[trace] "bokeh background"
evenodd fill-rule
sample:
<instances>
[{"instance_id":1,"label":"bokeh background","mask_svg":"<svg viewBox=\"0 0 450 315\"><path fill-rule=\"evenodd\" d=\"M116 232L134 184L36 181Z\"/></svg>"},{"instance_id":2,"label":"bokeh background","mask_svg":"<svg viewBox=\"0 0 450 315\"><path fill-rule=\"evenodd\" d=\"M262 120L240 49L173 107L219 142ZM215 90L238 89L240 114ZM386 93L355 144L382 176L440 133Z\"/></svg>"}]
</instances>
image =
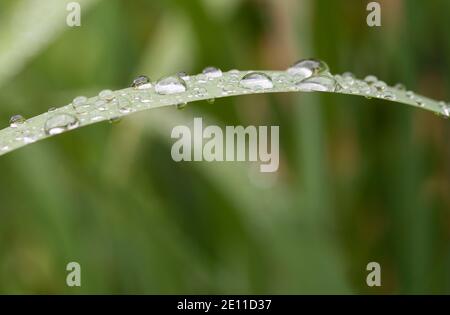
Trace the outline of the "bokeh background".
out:
<instances>
[{"instance_id":1,"label":"bokeh background","mask_svg":"<svg viewBox=\"0 0 450 315\"><path fill-rule=\"evenodd\" d=\"M341 95L293 93L276 95L251 95L193 103L182 111L164 108L131 115L117 124L100 123L40 142L0 157L0 293L262 293L266 294L335 293L450 293L450 121L421 110L391 102ZM327 61L333 73L352 72L360 78L372 73L392 85L401 81L410 89L437 99L450 100L450 0L382 0L382 27L369 28L366 23L368 1L290 0L115 0L79 1L82 8L81 27L66 26L66 0L0 0L0 125L6 127L11 115L35 116L51 107L67 104L77 95L93 96L104 88L116 89L126 87L139 73L155 78L180 71L196 74L209 65L227 69L284 69L298 59L313 56ZM259 174L256 165L241 163L174 163L170 155L172 126L192 123L193 117L201 117L217 125L280 125L281 164L277 174ZM66 263L77 260L82 267L82 287L66 287ZM366 287L366 265L373 260L382 266L382 287Z\"/></svg>"}]
</instances>

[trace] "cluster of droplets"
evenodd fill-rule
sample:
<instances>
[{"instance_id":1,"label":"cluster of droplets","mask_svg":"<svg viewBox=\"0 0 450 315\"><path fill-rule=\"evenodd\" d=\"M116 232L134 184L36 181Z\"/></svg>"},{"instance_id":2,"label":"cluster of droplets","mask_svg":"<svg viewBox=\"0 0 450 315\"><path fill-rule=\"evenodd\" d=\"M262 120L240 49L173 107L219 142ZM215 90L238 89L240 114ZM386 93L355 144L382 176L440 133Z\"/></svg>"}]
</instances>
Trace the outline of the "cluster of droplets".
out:
<instances>
[{"instance_id":1,"label":"cluster of droplets","mask_svg":"<svg viewBox=\"0 0 450 315\"><path fill-rule=\"evenodd\" d=\"M332 75L328 66L325 62L315 59L304 59L297 62L284 71L240 71L235 69L225 72L215 67L207 67L198 75L189 75L185 72L180 72L160 79L153 83L148 76L142 75L135 78L128 89L114 91L107 89L103 90L95 97L78 96L74 98L70 105L57 109L51 108L43 116L42 124L40 128L34 124L28 128L26 119L20 115L13 115L10 120L10 126L14 133L14 139L23 143L33 142L48 135L59 134L93 122L105 120L116 122L125 114L148 108L154 104L159 106L168 105L175 105L179 109L185 108L188 101L192 101L204 99L210 103L214 102L215 97L243 94L255 92L286 91L302 91L307 92L316 91L363 95L369 98L375 97L393 101L400 97L409 102L420 107L425 107L429 102L413 92L408 90L401 83L391 87L373 75L366 76L363 80L358 79L351 73L347 72L342 74ZM446 117L450 117L450 104L442 102L438 105L441 114ZM0 143L0 152L10 150L10 144Z\"/></svg>"}]
</instances>

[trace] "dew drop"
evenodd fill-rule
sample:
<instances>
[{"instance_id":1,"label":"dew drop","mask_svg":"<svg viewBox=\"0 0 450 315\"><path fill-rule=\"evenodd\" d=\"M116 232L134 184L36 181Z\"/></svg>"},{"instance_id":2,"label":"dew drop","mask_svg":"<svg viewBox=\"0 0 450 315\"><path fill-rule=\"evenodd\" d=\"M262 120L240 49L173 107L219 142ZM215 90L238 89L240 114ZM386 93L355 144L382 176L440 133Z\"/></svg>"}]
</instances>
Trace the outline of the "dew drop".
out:
<instances>
[{"instance_id":1,"label":"dew drop","mask_svg":"<svg viewBox=\"0 0 450 315\"><path fill-rule=\"evenodd\" d=\"M50 135L54 135L62 133L62 132L76 128L79 126L79 120L74 116L70 114L64 113L60 114L58 114L51 117L47 119L44 125L44 130L46 134Z\"/></svg>"},{"instance_id":2,"label":"dew drop","mask_svg":"<svg viewBox=\"0 0 450 315\"><path fill-rule=\"evenodd\" d=\"M296 86L298 90L307 92L314 91L332 92L335 91L336 83L335 79L334 78L329 76L321 75L322 76L317 76L306 79L296 83Z\"/></svg>"},{"instance_id":3,"label":"dew drop","mask_svg":"<svg viewBox=\"0 0 450 315\"><path fill-rule=\"evenodd\" d=\"M383 91L387 88L387 84L383 81L377 81L372 84L372 86L378 91Z\"/></svg>"},{"instance_id":4,"label":"dew drop","mask_svg":"<svg viewBox=\"0 0 450 315\"><path fill-rule=\"evenodd\" d=\"M77 97L72 101L72 105L75 107L84 106L86 105L88 99L86 98L88 97L83 96L79 96Z\"/></svg>"},{"instance_id":5,"label":"dew drop","mask_svg":"<svg viewBox=\"0 0 450 315\"><path fill-rule=\"evenodd\" d=\"M21 115L15 115L11 117L9 123L10 123L10 127L15 128L19 127L20 126L25 123L26 119Z\"/></svg>"},{"instance_id":6,"label":"dew drop","mask_svg":"<svg viewBox=\"0 0 450 315\"><path fill-rule=\"evenodd\" d=\"M407 98L412 99L415 97L415 93L412 91L407 91L406 94Z\"/></svg>"},{"instance_id":7,"label":"dew drop","mask_svg":"<svg viewBox=\"0 0 450 315\"><path fill-rule=\"evenodd\" d=\"M181 93L186 91L187 87L186 83L183 79L178 76L169 76L167 77L162 78L156 83L155 87L155 91L159 94L164 95Z\"/></svg>"},{"instance_id":8,"label":"dew drop","mask_svg":"<svg viewBox=\"0 0 450 315\"><path fill-rule=\"evenodd\" d=\"M140 75L134 79L131 85L131 87L135 88L136 89L147 89L151 87L152 85L150 81L150 78L144 75Z\"/></svg>"},{"instance_id":9,"label":"dew drop","mask_svg":"<svg viewBox=\"0 0 450 315\"><path fill-rule=\"evenodd\" d=\"M395 100L396 98L395 94L391 91L387 90L383 92L381 96L382 96L382 98L389 100Z\"/></svg>"},{"instance_id":10,"label":"dew drop","mask_svg":"<svg viewBox=\"0 0 450 315\"><path fill-rule=\"evenodd\" d=\"M365 77L364 80L365 82L369 84L373 84L377 82L378 80L379 79L375 76L373 75L369 75Z\"/></svg>"},{"instance_id":11,"label":"dew drop","mask_svg":"<svg viewBox=\"0 0 450 315\"><path fill-rule=\"evenodd\" d=\"M101 99L108 102L112 101L115 97L114 92L108 89L104 89L106 90L102 90L99 94L100 99Z\"/></svg>"},{"instance_id":12,"label":"dew drop","mask_svg":"<svg viewBox=\"0 0 450 315\"><path fill-rule=\"evenodd\" d=\"M317 75L329 71L328 65L323 61L315 59L304 59L297 62L286 70L290 75L300 76L303 78L308 78L314 75Z\"/></svg>"},{"instance_id":13,"label":"dew drop","mask_svg":"<svg viewBox=\"0 0 450 315\"><path fill-rule=\"evenodd\" d=\"M123 97L119 97L118 99L117 106L120 112L123 113L128 113L132 111L132 108L130 102L127 98Z\"/></svg>"},{"instance_id":14,"label":"dew drop","mask_svg":"<svg viewBox=\"0 0 450 315\"><path fill-rule=\"evenodd\" d=\"M415 97L415 101L418 106L423 107L425 106L425 104L422 98L417 97L416 99Z\"/></svg>"},{"instance_id":15,"label":"dew drop","mask_svg":"<svg viewBox=\"0 0 450 315\"><path fill-rule=\"evenodd\" d=\"M212 79L217 78L222 76L222 72L220 69L213 67L205 67L202 72L208 79Z\"/></svg>"},{"instance_id":16,"label":"dew drop","mask_svg":"<svg viewBox=\"0 0 450 315\"><path fill-rule=\"evenodd\" d=\"M406 89L405 85L401 83L397 83L394 87L395 88L398 90L403 91L407 90Z\"/></svg>"},{"instance_id":17,"label":"dew drop","mask_svg":"<svg viewBox=\"0 0 450 315\"><path fill-rule=\"evenodd\" d=\"M270 89L273 88L273 83L271 78L267 74L260 72L251 72L243 76L239 83L242 87L252 90Z\"/></svg>"},{"instance_id":18,"label":"dew drop","mask_svg":"<svg viewBox=\"0 0 450 315\"><path fill-rule=\"evenodd\" d=\"M190 80L190 77L186 72L182 71L180 72L178 72L177 75L182 79L186 81Z\"/></svg>"}]
</instances>

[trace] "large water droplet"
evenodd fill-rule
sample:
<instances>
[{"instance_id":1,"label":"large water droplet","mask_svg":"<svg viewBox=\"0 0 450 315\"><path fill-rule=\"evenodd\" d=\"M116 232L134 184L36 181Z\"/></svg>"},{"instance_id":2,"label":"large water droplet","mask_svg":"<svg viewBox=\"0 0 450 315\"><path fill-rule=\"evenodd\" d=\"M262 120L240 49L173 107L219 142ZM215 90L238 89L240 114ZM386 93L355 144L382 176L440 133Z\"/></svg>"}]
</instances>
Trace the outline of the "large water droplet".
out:
<instances>
[{"instance_id":1,"label":"large water droplet","mask_svg":"<svg viewBox=\"0 0 450 315\"><path fill-rule=\"evenodd\" d=\"M15 128L16 128L25 123L26 119L21 115L15 115L11 117L9 123L10 123L10 127Z\"/></svg>"},{"instance_id":2,"label":"large water droplet","mask_svg":"<svg viewBox=\"0 0 450 315\"><path fill-rule=\"evenodd\" d=\"M222 72L220 69L213 67L205 67L207 68L203 69L202 73L209 79L217 78L222 76Z\"/></svg>"},{"instance_id":3,"label":"large water droplet","mask_svg":"<svg viewBox=\"0 0 450 315\"><path fill-rule=\"evenodd\" d=\"M65 113L61 113L48 118L44 125L44 130L46 134L51 135L59 134L65 131L73 129L78 127L79 125L79 120L74 116L70 114Z\"/></svg>"},{"instance_id":4,"label":"large water droplet","mask_svg":"<svg viewBox=\"0 0 450 315\"><path fill-rule=\"evenodd\" d=\"M317 75L329 71L328 65L323 61L315 59L304 59L297 62L286 70L290 75L300 76L303 78L308 78L314 75Z\"/></svg>"},{"instance_id":5,"label":"large water droplet","mask_svg":"<svg viewBox=\"0 0 450 315\"><path fill-rule=\"evenodd\" d=\"M144 75L140 75L133 80L131 87L132 87L136 89L147 89L151 87L152 85L150 81L150 78Z\"/></svg>"},{"instance_id":6,"label":"large water droplet","mask_svg":"<svg viewBox=\"0 0 450 315\"><path fill-rule=\"evenodd\" d=\"M267 74L260 72L251 72L243 76L239 83L242 87L253 90L269 89L273 88L273 83L271 78Z\"/></svg>"},{"instance_id":7,"label":"large water droplet","mask_svg":"<svg viewBox=\"0 0 450 315\"><path fill-rule=\"evenodd\" d=\"M181 93L186 91L187 87L186 83L183 79L178 76L169 76L167 77L162 78L156 83L155 87L155 91L159 94L163 95Z\"/></svg>"},{"instance_id":8,"label":"large water droplet","mask_svg":"<svg viewBox=\"0 0 450 315\"><path fill-rule=\"evenodd\" d=\"M314 76L296 83L296 86L298 90L307 92L314 91L334 92L336 86L336 82L334 78L329 76L321 75L319 76Z\"/></svg>"}]
</instances>

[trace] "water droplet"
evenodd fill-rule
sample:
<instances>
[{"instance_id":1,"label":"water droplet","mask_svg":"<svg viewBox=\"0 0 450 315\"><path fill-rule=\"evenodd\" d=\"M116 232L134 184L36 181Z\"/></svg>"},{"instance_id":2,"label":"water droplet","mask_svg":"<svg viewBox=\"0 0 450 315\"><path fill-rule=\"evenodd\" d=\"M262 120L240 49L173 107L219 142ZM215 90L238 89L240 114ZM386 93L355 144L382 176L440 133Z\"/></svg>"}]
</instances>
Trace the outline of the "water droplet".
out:
<instances>
[{"instance_id":1,"label":"water droplet","mask_svg":"<svg viewBox=\"0 0 450 315\"><path fill-rule=\"evenodd\" d=\"M162 78L156 83L155 87L155 91L159 94L164 95L171 94L175 94L184 92L187 90L187 86L185 81L181 78L177 76L169 76L167 77Z\"/></svg>"},{"instance_id":2,"label":"water droplet","mask_svg":"<svg viewBox=\"0 0 450 315\"><path fill-rule=\"evenodd\" d=\"M253 90L269 89L273 88L273 83L271 78L267 74L260 72L251 72L243 76L239 83L242 87Z\"/></svg>"},{"instance_id":3,"label":"water droplet","mask_svg":"<svg viewBox=\"0 0 450 315\"><path fill-rule=\"evenodd\" d=\"M387 88L387 84L383 81L377 81L372 84L372 86L378 91L382 91L386 89Z\"/></svg>"},{"instance_id":4,"label":"water droplet","mask_svg":"<svg viewBox=\"0 0 450 315\"><path fill-rule=\"evenodd\" d=\"M353 73L349 72L346 72L342 74L342 77L345 78L353 78L354 80L354 76Z\"/></svg>"},{"instance_id":5,"label":"water droplet","mask_svg":"<svg viewBox=\"0 0 450 315\"><path fill-rule=\"evenodd\" d=\"M321 76L310 77L310 78L301 81L295 84L298 90L307 92L314 91L334 92L336 86L336 82L334 78L333 77L321 75Z\"/></svg>"},{"instance_id":6,"label":"water droplet","mask_svg":"<svg viewBox=\"0 0 450 315\"><path fill-rule=\"evenodd\" d=\"M315 75L330 71L328 65L324 62L320 60L314 59L304 59L297 62L286 70L290 75L300 76L303 78L308 78Z\"/></svg>"},{"instance_id":7,"label":"water droplet","mask_svg":"<svg viewBox=\"0 0 450 315\"><path fill-rule=\"evenodd\" d=\"M223 95L227 95L233 93L234 93L235 89L234 85L228 84L227 84L222 87L222 93Z\"/></svg>"},{"instance_id":8,"label":"water droplet","mask_svg":"<svg viewBox=\"0 0 450 315\"><path fill-rule=\"evenodd\" d=\"M364 80L365 82L369 84L373 84L377 82L378 80L379 79L375 76L373 75L369 75L365 77Z\"/></svg>"},{"instance_id":9,"label":"water droplet","mask_svg":"<svg viewBox=\"0 0 450 315\"><path fill-rule=\"evenodd\" d=\"M211 98L206 100L208 102L206 103L213 104L215 102L215 98Z\"/></svg>"},{"instance_id":10,"label":"water droplet","mask_svg":"<svg viewBox=\"0 0 450 315\"><path fill-rule=\"evenodd\" d=\"M84 106L86 105L88 99L86 98L88 97L83 96L79 96L77 97L72 101L72 105L75 107Z\"/></svg>"},{"instance_id":11,"label":"water droplet","mask_svg":"<svg viewBox=\"0 0 450 315\"><path fill-rule=\"evenodd\" d=\"M132 108L130 102L127 98L123 97L119 97L118 99L117 106L120 112L123 113L128 113L132 111Z\"/></svg>"},{"instance_id":12,"label":"water droplet","mask_svg":"<svg viewBox=\"0 0 450 315\"><path fill-rule=\"evenodd\" d=\"M204 88L200 88L198 87L193 89L193 96L196 97L203 97L207 95L208 93L206 89Z\"/></svg>"},{"instance_id":13,"label":"water droplet","mask_svg":"<svg viewBox=\"0 0 450 315\"><path fill-rule=\"evenodd\" d=\"M395 88L398 90L403 91L407 90L406 89L405 85L401 83L397 83L394 87Z\"/></svg>"},{"instance_id":14,"label":"water droplet","mask_svg":"<svg viewBox=\"0 0 450 315\"><path fill-rule=\"evenodd\" d=\"M190 80L190 77L186 72L182 71L180 72L178 72L177 75L182 79L186 81Z\"/></svg>"},{"instance_id":15,"label":"water droplet","mask_svg":"<svg viewBox=\"0 0 450 315\"><path fill-rule=\"evenodd\" d=\"M406 94L407 98L412 99L415 97L415 93L412 91L407 91Z\"/></svg>"},{"instance_id":16,"label":"water droplet","mask_svg":"<svg viewBox=\"0 0 450 315\"><path fill-rule=\"evenodd\" d=\"M55 111L58 109L55 107L50 107L47 112L50 113Z\"/></svg>"},{"instance_id":17,"label":"water droplet","mask_svg":"<svg viewBox=\"0 0 450 315\"><path fill-rule=\"evenodd\" d=\"M417 97L415 100L416 104L421 107L424 107L425 105L425 104L422 98Z\"/></svg>"},{"instance_id":18,"label":"water droplet","mask_svg":"<svg viewBox=\"0 0 450 315\"><path fill-rule=\"evenodd\" d=\"M21 115L15 115L11 117L9 123L10 123L10 127L15 128L16 128L25 123L26 119Z\"/></svg>"},{"instance_id":19,"label":"water droplet","mask_svg":"<svg viewBox=\"0 0 450 315\"><path fill-rule=\"evenodd\" d=\"M112 101L115 97L114 92L108 89L104 89L106 90L102 90L99 94L100 99L101 99L108 102Z\"/></svg>"},{"instance_id":20,"label":"water droplet","mask_svg":"<svg viewBox=\"0 0 450 315\"><path fill-rule=\"evenodd\" d=\"M151 87L152 85L150 81L150 78L144 75L140 75L133 80L131 87L132 87L136 89L147 89Z\"/></svg>"},{"instance_id":21,"label":"water droplet","mask_svg":"<svg viewBox=\"0 0 450 315\"><path fill-rule=\"evenodd\" d=\"M207 68L203 69L202 73L209 79L217 78L222 76L222 72L220 69L213 67L205 67Z\"/></svg>"},{"instance_id":22,"label":"water droplet","mask_svg":"<svg viewBox=\"0 0 450 315\"><path fill-rule=\"evenodd\" d=\"M105 111L107 109L106 104L106 102L104 100L100 99L101 100L97 100L95 103L96 108L100 111Z\"/></svg>"},{"instance_id":23,"label":"water droplet","mask_svg":"<svg viewBox=\"0 0 450 315\"><path fill-rule=\"evenodd\" d=\"M74 116L70 114L64 113L60 114L58 114L48 118L44 125L44 129L45 133L49 135L53 135L61 133L65 131L73 129L78 127L79 125L79 120Z\"/></svg>"},{"instance_id":24,"label":"water droplet","mask_svg":"<svg viewBox=\"0 0 450 315\"><path fill-rule=\"evenodd\" d=\"M391 91L387 90L383 92L381 96L382 96L382 98L389 100L395 100L396 98L395 94Z\"/></svg>"}]
</instances>

